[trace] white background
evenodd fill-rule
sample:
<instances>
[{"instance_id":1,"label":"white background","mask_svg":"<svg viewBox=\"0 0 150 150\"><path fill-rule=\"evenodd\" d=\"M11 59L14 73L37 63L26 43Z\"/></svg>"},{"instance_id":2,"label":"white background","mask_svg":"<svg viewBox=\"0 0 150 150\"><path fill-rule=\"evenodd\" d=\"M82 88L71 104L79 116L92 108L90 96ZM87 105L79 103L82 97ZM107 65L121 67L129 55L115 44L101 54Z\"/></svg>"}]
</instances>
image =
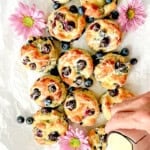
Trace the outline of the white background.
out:
<instances>
[{"instance_id":1,"label":"white background","mask_svg":"<svg viewBox=\"0 0 150 150\"><path fill-rule=\"evenodd\" d=\"M8 20L8 18L17 6L19 0L0 0L0 55L0 150L37 150L48 149L44 147L37 145L34 140L32 136L31 127L27 125L18 125L16 122L16 116L19 115L29 116L34 113L37 108L35 104L30 100L29 95L29 88L32 82L36 79L36 75L30 76L22 66L19 59L19 54L21 45L25 42L21 37L16 36L12 29ZM150 4L149 0L144 1L146 7L147 15L148 15L146 21L144 25L138 28L135 32L131 32L125 35L121 47L128 47L130 50L130 56L138 58L139 61L137 65L133 67L128 79L126 86L138 95L145 92L150 90ZM51 4L50 0L24 0L25 3L30 4L35 3L39 9L42 9L47 16L51 11ZM87 48L87 46L83 35L82 40L75 42L75 45L82 48ZM57 145L54 149L54 147L48 148L50 150L56 150ZM75 3L76 0L71 1ZM97 85L100 89L99 85Z\"/></svg>"}]
</instances>

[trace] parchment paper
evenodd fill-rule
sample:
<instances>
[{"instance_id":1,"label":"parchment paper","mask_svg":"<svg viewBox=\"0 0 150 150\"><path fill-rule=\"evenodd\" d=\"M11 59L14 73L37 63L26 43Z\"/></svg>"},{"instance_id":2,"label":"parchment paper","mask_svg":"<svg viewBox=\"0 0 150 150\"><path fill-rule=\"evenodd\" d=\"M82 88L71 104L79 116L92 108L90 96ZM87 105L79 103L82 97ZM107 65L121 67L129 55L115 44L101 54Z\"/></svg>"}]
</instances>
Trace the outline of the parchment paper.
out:
<instances>
[{"instance_id":1,"label":"parchment paper","mask_svg":"<svg viewBox=\"0 0 150 150\"><path fill-rule=\"evenodd\" d=\"M20 125L16 123L16 116L21 115L26 117L32 115L38 108L35 103L33 103L29 96L29 90L31 85L37 78L41 74L36 74L26 71L22 66L19 58L21 45L25 42L21 37L16 36L9 24L8 18L18 5L19 0L0 0L0 17L1 21L0 26L0 150L48 150L59 150L58 145L47 147L38 145L34 140L32 135L31 126L25 125ZM130 56L138 58L139 61L137 65L133 67L131 72L127 81L126 87L130 89L138 95L145 92L150 90L150 0L146 0L144 1L147 11L147 17L146 21L144 25L138 28L135 32L131 32L125 35L123 42L121 47L126 47L130 48ZM50 0L22 0L27 4L31 4L35 3L39 9L43 10L47 16L51 12L52 6ZM74 45L81 48L88 49L83 35L80 41L75 41ZM104 90L96 82L95 85L92 89L97 93L97 98ZM77 3L77 0L72 0L73 3ZM122 1L126 3L126 0Z\"/></svg>"}]
</instances>

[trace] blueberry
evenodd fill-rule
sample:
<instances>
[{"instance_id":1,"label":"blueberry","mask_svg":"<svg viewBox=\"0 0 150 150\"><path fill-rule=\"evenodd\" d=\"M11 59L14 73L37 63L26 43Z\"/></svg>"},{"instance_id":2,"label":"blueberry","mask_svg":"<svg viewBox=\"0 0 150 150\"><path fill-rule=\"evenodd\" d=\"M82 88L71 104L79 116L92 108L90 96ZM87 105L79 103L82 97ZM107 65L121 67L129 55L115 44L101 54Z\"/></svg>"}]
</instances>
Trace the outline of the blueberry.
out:
<instances>
[{"instance_id":1,"label":"blueberry","mask_svg":"<svg viewBox=\"0 0 150 150\"><path fill-rule=\"evenodd\" d=\"M66 26L65 27L66 31L72 31L75 27L75 22L71 21L68 21Z\"/></svg>"},{"instance_id":2,"label":"blueberry","mask_svg":"<svg viewBox=\"0 0 150 150\"><path fill-rule=\"evenodd\" d=\"M53 7L55 10L59 8L60 6L61 8L61 4L57 2L55 2L53 6Z\"/></svg>"},{"instance_id":3,"label":"blueberry","mask_svg":"<svg viewBox=\"0 0 150 150\"><path fill-rule=\"evenodd\" d=\"M41 137L43 136L42 131L43 130L38 129L36 132L36 136Z\"/></svg>"},{"instance_id":4,"label":"blueberry","mask_svg":"<svg viewBox=\"0 0 150 150\"><path fill-rule=\"evenodd\" d=\"M90 78L87 79L86 78L84 83L85 87L91 87L93 84L93 80Z\"/></svg>"},{"instance_id":5,"label":"blueberry","mask_svg":"<svg viewBox=\"0 0 150 150\"><path fill-rule=\"evenodd\" d=\"M51 108L47 107L43 107L41 110L42 113L49 113L53 110Z\"/></svg>"},{"instance_id":6,"label":"blueberry","mask_svg":"<svg viewBox=\"0 0 150 150\"><path fill-rule=\"evenodd\" d=\"M80 76L76 78L75 82L77 86L80 86L82 83L82 76L81 78Z\"/></svg>"},{"instance_id":7,"label":"blueberry","mask_svg":"<svg viewBox=\"0 0 150 150\"><path fill-rule=\"evenodd\" d=\"M86 16L86 22L89 23L90 23L94 22L94 18L92 17Z\"/></svg>"},{"instance_id":8,"label":"blueberry","mask_svg":"<svg viewBox=\"0 0 150 150\"><path fill-rule=\"evenodd\" d=\"M96 67L97 64L99 64L99 59L96 59L98 58L94 55L92 55L93 63Z\"/></svg>"},{"instance_id":9,"label":"blueberry","mask_svg":"<svg viewBox=\"0 0 150 150\"><path fill-rule=\"evenodd\" d=\"M70 47L70 43L68 42L63 42L62 41L61 46L63 50L68 50Z\"/></svg>"},{"instance_id":10,"label":"blueberry","mask_svg":"<svg viewBox=\"0 0 150 150\"><path fill-rule=\"evenodd\" d=\"M112 2L112 0L106 0L104 1L108 4Z\"/></svg>"},{"instance_id":11,"label":"blueberry","mask_svg":"<svg viewBox=\"0 0 150 150\"><path fill-rule=\"evenodd\" d=\"M75 89L74 87L69 87L68 89L68 93L72 93Z\"/></svg>"},{"instance_id":12,"label":"blueberry","mask_svg":"<svg viewBox=\"0 0 150 150\"><path fill-rule=\"evenodd\" d=\"M95 32L99 31L101 27L99 23L95 23L91 25L90 28L90 29L95 31Z\"/></svg>"},{"instance_id":13,"label":"blueberry","mask_svg":"<svg viewBox=\"0 0 150 150\"><path fill-rule=\"evenodd\" d=\"M95 110L93 109L90 109L86 110L85 114L89 116L90 116L95 114Z\"/></svg>"},{"instance_id":14,"label":"blueberry","mask_svg":"<svg viewBox=\"0 0 150 150\"><path fill-rule=\"evenodd\" d=\"M133 65L137 64L138 60L135 58L133 58L130 60L130 64Z\"/></svg>"},{"instance_id":15,"label":"blueberry","mask_svg":"<svg viewBox=\"0 0 150 150\"><path fill-rule=\"evenodd\" d=\"M34 63L30 63L29 65L31 70L35 70L36 68L36 64Z\"/></svg>"},{"instance_id":16,"label":"blueberry","mask_svg":"<svg viewBox=\"0 0 150 150\"><path fill-rule=\"evenodd\" d=\"M38 88L34 88L36 89L33 89L33 91L31 95L30 95L32 99L36 100L36 99L40 97L41 93Z\"/></svg>"},{"instance_id":17,"label":"blueberry","mask_svg":"<svg viewBox=\"0 0 150 150\"><path fill-rule=\"evenodd\" d=\"M87 64L85 60L81 60L77 61L77 69L79 70L83 70L86 66Z\"/></svg>"},{"instance_id":18,"label":"blueberry","mask_svg":"<svg viewBox=\"0 0 150 150\"><path fill-rule=\"evenodd\" d=\"M57 90L55 85L53 84L52 84L48 86L48 89L49 91L54 93L55 91L56 93L56 89Z\"/></svg>"},{"instance_id":19,"label":"blueberry","mask_svg":"<svg viewBox=\"0 0 150 150\"><path fill-rule=\"evenodd\" d=\"M24 123L24 119L25 120L23 116L18 116L17 118L17 122L21 124Z\"/></svg>"},{"instance_id":20,"label":"blueberry","mask_svg":"<svg viewBox=\"0 0 150 150\"><path fill-rule=\"evenodd\" d=\"M71 68L69 67L63 67L62 70L62 76L66 77L70 75L71 73Z\"/></svg>"},{"instance_id":21,"label":"blueberry","mask_svg":"<svg viewBox=\"0 0 150 150\"><path fill-rule=\"evenodd\" d=\"M78 10L76 6L75 5L71 5L69 9L70 12L74 13L78 13Z\"/></svg>"},{"instance_id":22,"label":"blueberry","mask_svg":"<svg viewBox=\"0 0 150 150\"><path fill-rule=\"evenodd\" d=\"M123 48L120 53L120 55L124 56L128 56L129 55L129 51L128 48Z\"/></svg>"},{"instance_id":23,"label":"blueberry","mask_svg":"<svg viewBox=\"0 0 150 150\"><path fill-rule=\"evenodd\" d=\"M117 89L109 90L108 91L110 96L114 97L118 95L119 93L118 89L116 88Z\"/></svg>"},{"instance_id":24,"label":"blueberry","mask_svg":"<svg viewBox=\"0 0 150 150\"><path fill-rule=\"evenodd\" d=\"M30 60L28 56L25 56L25 57L22 62L24 65L27 65L28 62L30 62Z\"/></svg>"},{"instance_id":25,"label":"blueberry","mask_svg":"<svg viewBox=\"0 0 150 150\"><path fill-rule=\"evenodd\" d=\"M95 54L97 60L98 59L102 58L105 54L105 53L101 50L99 51Z\"/></svg>"},{"instance_id":26,"label":"blueberry","mask_svg":"<svg viewBox=\"0 0 150 150\"><path fill-rule=\"evenodd\" d=\"M44 101L45 107L50 107L50 106L52 102L51 98L49 97L47 97Z\"/></svg>"},{"instance_id":27,"label":"blueberry","mask_svg":"<svg viewBox=\"0 0 150 150\"><path fill-rule=\"evenodd\" d=\"M79 6L81 7L78 7L78 12L80 15L84 15L85 9L83 6Z\"/></svg>"},{"instance_id":28,"label":"blueberry","mask_svg":"<svg viewBox=\"0 0 150 150\"><path fill-rule=\"evenodd\" d=\"M66 108L70 110L70 111L76 108L76 101L75 100L71 100L67 102L66 103Z\"/></svg>"},{"instance_id":29,"label":"blueberry","mask_svg":"<svg viewBox=\"0 0 150 150\"><path fill-rule=\"evenodd\" d=\"M49 44L44 44L41 48L41 53L44 54L49 54L51 50L52 46Z\"/></svg>"},{"instance_id":30,"label":"blueberry","mask_svg":"<svg viewBox=\"0 0 150 150\"><path fill-rule=\"evenodd\" d=\"M57 131L53 131L55 132L52 132L48 135L49 139L49 140L53 141L57 141L59 136L60 136L58 132Z\"/></svg>"},{"instance_id":31,"label":"blueberry","mask_svg":"<svg viewBox=\"0 0 150 150\"><path fill-rule=\"evenodd\" d=\"M29 126L30 125L34 122L34 118L32 117L28 117L26 118L26 122Z\"/></svg>"},{"instance_id":32,"label":"blueberry","mask_svg":"<svg viewBox=\"0 0 150 150\"><path fill-rule=\"evenodd\" d=\"M50 74L53 75L58 76L59 74L56 66L55 68L54 68L50 70Z\"/></svg>"},{"instance_id":33,"label":"blueberry","mask_svg":"<svg viewBox=\"0 0 150 150\"><path fill-rule=\"evenodd\" d=\"M110 42L110 38L108 37L104 37L101 42L100 45L100 47L107 47L108 46Z\"/></svg>"},{"instance_id":34,"label":"blueberry","mask_svg":"<svg viewBox=\"0 0 150 150\"><path fill-rule=\"evenodd\" d=\"M117 11L112 11L111 13L112 19L116 19L114 20L118 19L119 15L119 12Z\"/></svg>"}]
</instances>

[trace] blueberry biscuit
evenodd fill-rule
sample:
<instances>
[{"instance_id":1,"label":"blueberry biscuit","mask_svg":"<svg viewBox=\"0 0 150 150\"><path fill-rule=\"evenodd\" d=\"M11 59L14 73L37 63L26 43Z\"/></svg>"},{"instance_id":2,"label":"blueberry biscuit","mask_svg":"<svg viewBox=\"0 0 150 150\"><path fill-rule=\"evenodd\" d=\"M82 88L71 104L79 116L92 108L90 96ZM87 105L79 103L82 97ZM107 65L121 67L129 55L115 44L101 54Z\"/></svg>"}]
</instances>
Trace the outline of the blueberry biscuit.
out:
<instances>
[{"instance_id":1,"label":"blueberry biscuit","mask_svg":"<svg viewBox=\"0 0 150 150\"><path fill-rule=\"evenodd\" d=\"M31 97L39 106L44 107L51 107L53 108L59 106L65 100L66 96L66 90L65 86L62 81L61 81L59 77L54 76L50 75L46 75L40 78L36 81L35 82L31 89L30 94Z\"/></svg>"},{"instance_id":2,"label":"blueberry biscuit","mask_svg":"<svg viewBox=\"0 0 150 150\"><path fill-rule=\"evenodd\" d=\"M134 97L134 94L128 90L124 88L117 88L119 89L111 90L113 91L109 90L101 96L99 102L101 105L102 111L104 116L108 121L111 117L111 107L116 104L119 103L121 103L123 101L128 100Z\"/></svg>"},{"instance_id":3,"label":"blueberry biscuit","mask_svg":"<svg viewBox=\"0 0 150 150\"><path fill-rule=\"evenodd\" d=\"M86 24L85 18L77 13L74 13L69 10L69 7L63 6L58 9L54 11L49 15L48 20L48 26L50 35L59 40L62 41L70 42L71 41L77 39L81 36L83 31L84 31Z\"/></svg>"},{"instance_id":4,"label":"blueberry biscuit","mask_svg":"<svg viewBox=\"0 0 150 150\"><path fill-rule=\"evenodd\" d=\"M39 71L42 72L46 72L51 69L55 67L59 54L59 52L54 46L52 42L49 38L45 37L31 37L26 44L22 46L21 51L21 56L22 64L27 68L31 70Z\"/></svg>"},{"instance_id":5,"label":"blueberry biscuit","mask_svg":"<svg viewBox=\"0 0 150 150\"><path fill-rule=\"evenodd\" d=\"M85 15L96 18L104 18L104 17L109 15L112 11L116 9L117 6L116 1L118 0L80 0L81 4L85 9Z\"/></svg>"},{"instance_id":6,"label":"blueberry biscuit","mask_svg":"<svg viewBox=\"0 0 150 150\"><path fill-rule=\"evenodd\" d=\"M68 124L65 119L64 115L55 110L50 110L50 108L42 108L42 109L36 112L33 117L34 118L33 127L33 131L34 137L37 142L38 143L44 145L49 145L54 143L57 142L58 138L63 135L64 135L67 130L68 126Z\"/></svg>"},{"instance_id":7,"label":"blueberry biscuit","mask_svg":"<svg viewBox=\"0 0 150 150\"><path fill-rule=\"evenodd\" d=\"M83 50L77 48L73 48L68 51L61 56L58 62L58 70L61 77L64 82L71 86L76 87L83 87L86 80L87 79L92 75L93 71L93 61L89 53Z\"/></svg>"},{"instance_id":8,"label":"blueberry biscuit","mask_svg":"<svg viewBox=\"0 0 150 150\"><path fill-rule=\"evenodd\" d=\"M98 127L94 129L91 129L88 134L89 143L91 147L91 150L106 150L107 134L105 132L104 126L100 126L102 127Z\"/></svg>"},{"instance_id":9,"label":"blueberry biscuit","mask_svg":"<svg viewBox=\"0 0 150 150\"><path fill-rule=\"evenodd\" d=\"M110 51L114 50L120 45L122 37L122 34L120 29L117 23L114 22L110 20L105 19L101 20L103 19L99 20L97 20L93 22L93 23L89 25L86 31L86 40L89 47L95 51L97 51L102 50L107 52Z\"/></svg>"},{"instance_id":10,"label":"blueberry biscuit","mask_svg":"<svg viewBox=\"0 0 150 150\"><path fill-rule=\"evenodd\" d=\"M96 79L96 80L100 82L101 86L107 89L114 89L119 86L123 86L125 83L127 79L128 73L130 69L130 63L128 63L128 58L120 55L119 54L109 53L105 55L100 59L100 60L99 64L97 64L94 70L94 75Z\"/></svg>"},{"instance_id":11,"label":"blueberry biscuit","mask_svg":"<svg viewBox=\"0 0 150 150\"><path fill-rule=\"evenodd\" d=\"M85 89L77 89L67 96L67 97L64 104L64 109L68 118L73 122L76 123L80 123L80 125L85 126L90 126L94 125L99 114L99 109L97 100L93 92L89 90Z\"/></svg>"}]
</instances>

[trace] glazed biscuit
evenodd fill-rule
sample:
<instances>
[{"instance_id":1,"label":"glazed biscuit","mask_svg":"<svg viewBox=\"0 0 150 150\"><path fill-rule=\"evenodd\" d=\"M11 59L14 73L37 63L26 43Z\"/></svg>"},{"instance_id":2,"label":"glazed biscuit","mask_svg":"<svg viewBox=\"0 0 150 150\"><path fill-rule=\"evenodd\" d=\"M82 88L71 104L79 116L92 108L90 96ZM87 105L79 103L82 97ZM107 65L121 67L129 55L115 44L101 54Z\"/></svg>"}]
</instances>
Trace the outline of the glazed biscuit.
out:
<instances>
[{"instance_id":1,"label":"glazed biscuit","mask_svg":"<svg viewBox=\"0 0 150 150\"><path fill-rule=\"evenodd\" d=\"M74 40L79 38L84 30L86 25L86 22L84 16L82 16L77 13L71 13L73 12L69 11L69 7L63 6L58 9L54 11L49 15L48 20L48 26L50 35L59 40L62 41L70 42Z\"/></svg>"},{"instance_id":2,"label":"glazed biscuit","mask_svg":"<svg viewBox=\"0 0 150 150\"><path fill-rule=\"evenodd\" d=\"M119 88L115 90L115 93L115 94L111 92L114 92L114 91L108 91L101 96L99 102L101 106L102 111L105 118L108 120L111 118L111 107L116 104L119 103L124 102L122 101L128 100L134 97L134 94L128 90L124 88Z\"/></svg>"},{"instance_id":3,"label":"glazed biscuit","mask_svg":"<svg viewBox=\"0 0 150 150\"><path fill-rule=\"evenodd\" d=\"M117 4L117 0L113 0L109 3L106 2L106 0L80 0L81 4L85 9L85 15L96 18L104 18L104 17L109 15L112 11L116 9L117 5L116 2Z\"/></svg>"},{"instance_id":4,"label":"glazed biscuit","mask_svg":"<svg viewBox=\"0 0 150 150\"><path fill-rule=\"evenodd\" d=\"M72 122L77 123L78 123L83 126L93 126L96 122L96 120L99 114L99 108L97 100L93 92L89 90L85 89L77 89L67 96L67 97L64 104L64 109L67 116Z\"/></svg>"},{"instance_id":5,"label":"glazed biscuit","mask_svg":"<svg viewBox=\"0 0 150 150\"><path fill-rule=\"evenodd\" d=\"M71 0L51 0L56 3L64 4L70 1Z\"/></svg>"},{"instance_id":6,"label":"glazed biscuit","mask_svg":"<svg viewBox=\"0 0 150 150\"><path fill-rule=\"evenodd\" d=\"M71 86L76 87L83 87L84 85L84 80L88 78L92 75L93 71L93 61L89 53L83 50L76 48L72 48L61 56L58 62L58 70L61 77L64 82Z\"/></svg>"},{"instance_id":7,"label":"glazed biscuit","mask_svg":"<svg viewBox=\"0 0 150 150\"><path fill-rule=\"evenodd\" d=\"M59 55L59 51L55 48L52 42L49 38L45 37L31 37L26 44L22 46L21 51L21 60L23 65L27 68L31 70L33 70L41 72L46 72L55 67Z\"/></svg>"},{"instance_id":8,"label":"glazed biscuit","mask_svg":"<svg viewBox=\"0 0 150 150\"><path fill-rule=\"evenodd\" d=\"M48 108L42 108L42 109L36 112L33 116L34 120L33 125L33 131L34 137L37 142L38 143L44 145L48 145L56 143L59 137L63 135L64 135L68 128L68 124L65 119L64 114L60 113L59 112L55 110L51 110Z\"/></svg>"},{"instance_id":9,"label":"glazed biscuit","mask_svg":"<svg viewBox=\"0 0 150 150\"><path fill-rule=\"evenodd\" d=\"M106 150L107 134L105 132L104 126L100 126L102 127L98 127L94 129L91 129L88 134L89 143L91 147L91 150Z\"/></svg>"},{"instance_id":10,"label":"glazed biscuit","mask_svg":"<svg viewBox=\"0 0 150 150\"><path fill-rule=\"evenodd\" d=\"M35 104L37 104L42 107L51 107L53 108L58 106L62 104L66 97L66 92L67 94L66 88L62 81L61 82L60 78L52 75L46 75L40 78L36 81L35 82L32 87L30 93L31 98L37 103Z\"/></svg>"},{"instance_id":11,"label":"glazed biscuit","mask_svg":"<svg viewBox=\"0 0 150 150\"><path fill-rule=\"evenodd\" d=\"M105 55L101 58L99 64L97 64L94 70L94 75L96 79L96 80L100 82L101 86L107 89L114 89L119 86L121 86L120 87L124 85L127 79L128 73L130 69L130 63L128 63L128 58L120 55L119 54L109 53Z\"/></svg>"},{"instance_id":12,"label":"glazed biscuit","mask_svg":"<svg viewBox=\"0 0 150 150\"><path fill-rule=\"evenodd\" d=\"M120 29L118 24L113 21L105 19L104 20L100 19L102 20L97 20L93 22L93 23L89 25L86 31L86 40L88 45L92 50L97 51L102 50L107 52L110 51L114 50L120 45L122 37L122 33Z\"/></svg>"}]
</instances>

